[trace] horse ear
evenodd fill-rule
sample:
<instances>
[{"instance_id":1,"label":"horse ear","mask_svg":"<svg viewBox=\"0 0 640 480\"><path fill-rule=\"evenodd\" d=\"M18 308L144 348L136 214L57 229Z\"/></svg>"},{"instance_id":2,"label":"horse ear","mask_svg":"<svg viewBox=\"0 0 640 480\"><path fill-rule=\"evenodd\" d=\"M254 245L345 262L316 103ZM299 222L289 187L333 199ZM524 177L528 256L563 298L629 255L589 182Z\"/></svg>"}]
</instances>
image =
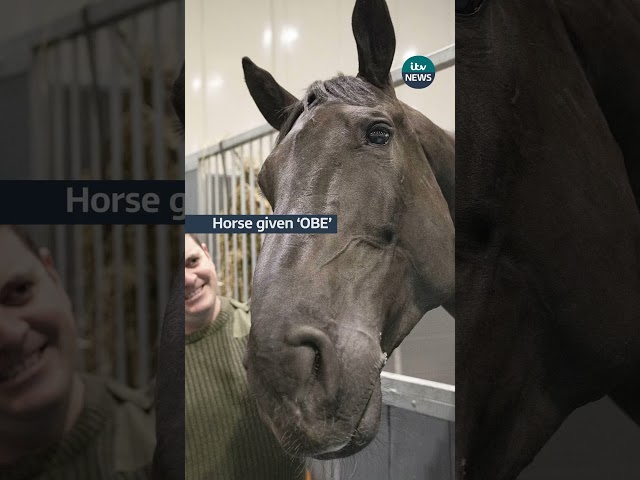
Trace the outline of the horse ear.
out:
<instances>
[{"instance_id":1,"label":"horse ear","mask_svg":"<svg viewBox=\"0 0 640 480\"><path fill-rule=\"evenodd\" d=\"M394 30L388 8L385 0L357 0L354 9L352 17L352 27L358 50L359 70L358 75L379 88L385 88L391 86L390 71L395 51L396 43Z\"/></svg>"},{"instance_id":2,"label":"horse ear","mask_svg":"<svg viewBox=\"0 0 640 480\"><path fill-rule=\"evenodd\" d=\"M246 83L252 97L258 108L267 122L278 131L287 117L287 108L298 100L295 97L279 85L270 73L258 67L247 57L243 57L242 62Z\"/></svg>"}]
</instances>

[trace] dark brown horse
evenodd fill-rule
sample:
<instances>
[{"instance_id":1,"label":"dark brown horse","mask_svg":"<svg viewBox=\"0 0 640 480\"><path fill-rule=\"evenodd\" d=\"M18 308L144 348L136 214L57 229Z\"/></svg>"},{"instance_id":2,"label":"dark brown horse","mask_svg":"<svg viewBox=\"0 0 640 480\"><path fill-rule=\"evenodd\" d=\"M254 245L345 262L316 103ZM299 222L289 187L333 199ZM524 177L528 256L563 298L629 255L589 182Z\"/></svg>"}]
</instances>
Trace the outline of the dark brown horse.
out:
<instances>
[{"instance_id":1,"label":"dark brown horse","mask_svg":"<svg viewBox=\"0 0 640 480\"><path fill-rule=\"evenodd\" d=\"M358 50L359 72L357 77L341 76L312 84L300 101L285 90L270 75L245 58L243 64L247 86L261 113L281 135L259 174L259 185L277 214L338 214L338 233L334 235L266 235L253 280L252 327L245 360L250 387L256 397L262 417L287 451L294 455L333 458L353 454L369 443L377 432L381 409L380 373L386 359L426 312L453 297L454 271L454 229L451 212L454 207L454 141L428 119L396 98L389 74L396 46L393 28L385 0L357 0L351 21Z\"/></svg>"},{"instance_id":2,"label":"dark brown horse","mask_svg":"<svg viewBox=\"0 0 640 480\"><path fill-rule=\"evenodd\" d=\"M458 480L514 480L574 409L609 394L638 422L640 399L640 219L638 208L640 177L640 6L635 1L527 0L516 2L504 0L457 0L456 42L457 208L456 271L457 300L456 357L457 404L456 447Z\"/></svg>"}]
</instances>

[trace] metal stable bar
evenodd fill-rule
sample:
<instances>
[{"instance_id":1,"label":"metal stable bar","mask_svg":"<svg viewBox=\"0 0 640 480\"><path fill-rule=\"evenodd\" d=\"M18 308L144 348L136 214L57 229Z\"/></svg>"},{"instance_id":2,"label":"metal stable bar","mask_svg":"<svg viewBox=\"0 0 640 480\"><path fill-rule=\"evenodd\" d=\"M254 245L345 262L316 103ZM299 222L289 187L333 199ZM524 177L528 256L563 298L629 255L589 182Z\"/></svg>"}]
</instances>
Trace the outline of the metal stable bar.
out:
<instances>
[{"instance_id":1,"label":"metal stable bar","mask_svg":"<svg viewBox=\"0 0 640 480\"><path fill-rule=\"evenodd\" d=\"M264 148L263 146L266 141L268 141L268 136L260 138L259 143L260 141L260 155L259 162L263 162L265 158L264 153ZM260 198L260 214L265 216L266 208L266 200L263 194ZM260 244L261 246L264 242L266 235L265 233L260 233ZM258 259L254 258L254 262Z\"/></svg>"},{"instance_id":2,"label":"metal stable bar","mask_svg":"<svg viewBox=\"0 0 640 480\"><path fill-rule=\"evenodd\" d=\"M161 50L162 18L160 7L153 9L153 48L152 91L153 123L153 171L155 180L167 179L166 152L164 142L165 91L163 74L164 70L163 58ZM163 318L165 305L167 304L170 285L168 266L166 259L170 256L168 240L169 232L167 225L155 225L155 245L156 281L155 318L159 319Z\"/></svg>"},{"instance_id":3,"label":"metal stable bar","mask_svg":"<svg viewBox=\"0 0 640 480\"><path fill-rule=\"evenodd\" d=\"M145 226L138 225L134 226L135 234L135 243L134 250L135 254L136 292L137 358L137 371L136 386L141 386L149 379L148 336L148 290L146 252L147 238ZM139 41L139 35L140 23L138 18L132 18L130 22L133 49L131 58L132 104L131 110L132 122L132 156L133 178L137 180L145 179L144 166L145 161L144 154L144 127L143 123L142 74L137 59L140 54Z\"/></svg>"},{"instance_id":4,"label":"metal stable bar","mask_svg":"<svg viewBox=\"0 0 640 480\"><path fill-rule=\"evenodd\" d=\"M210 180L216 177L211 176L212 164L216 159L208 158L205 162L205 167L203 170L202 178L200 180L203 187L198 193L200 199L202 194L207 200L207 205L213 205L211 190L212 190ZM214 262L217 262L217 255L216 251L213 247L212 241L213 237L209 233L204 240L200 239L201 241L205 241L209 248L209 251L213 258Z\"/></svg>"},{"instance_id":5,"label":"metal stable bar","mask_svg":"<svg viewBox=\"0 0 640 480\"><path fill-rule=\"evenodd\" d=\"M250 209L249 214L254 215L256 211L255 206L255 188L256 182L254 168L254 149L253 147L255 142L249 142L249 181L250 187L249 195ZM257 255L257 250L256 235L250 235L251 263L251 279L253 277Z\"/></svg>"},{"instance_id":6,"label":"metal stable bar","mask_svg":"<svg viewBox=\"0 0 640 480\"><path fill-rule=\"evenodd\" d=\"M104 259L105 255L104 248L104 225L94 225L91 227L94 273L93 279L94 284L93 293L95 300L92 322L94 331L95 344L97 351L97 361L99 373L104 375L111 374L111 366L106 346L107 336L105 330L105 306L101 300L104 289ZM92 95L89 105L90 145L90 178L95 179L100 178L102 161L100 145L101 136L98 117L100 106L96 104L98 98ZM96 45L100 45L100 41L107 32L100 32L95 37Z\"/></svg>"},{"instance_id":7,"label":"metal stable bar","mask_svg":"<svg viewBox=\"0 0 640 480\"><path fill-rule=\"evenodd\" d=\"M228 171L227 178L230 177L231 183L231 212L237 215L237 189L238 177L236 174L236 169L234 166L236 158L234 158L236 152L232 150L229 160L230 158L229 166L231 167ZM232 241L232 250L233 252L231 266L233 274L233 298L239 299L239 282L237 276L238 271L237 264L238 257L235 253L238 247L238 234L235 233L231 235Z\"/></svg>"},{"instance_id":8,"label":"metal stable bar","mask_svg":"<svg viewBox=\"0 0 640 480\"><path fill-rule=\"evenodd\" d=\"M381 376L382 396L384 405L396 407L452 422L455 422L455 386L387 372L383 372Z\"/></svg>"},{"instance_id":9,"label":"metal stable bar","mask_svg":"<svg viewBox=\"0 0 640 480\"><path fill-rule=\"evenodd\" d=\"M50 71L55 72L53 76L52 121L52 126L53 134L52 138L53 154L53 179L60 180L66 178L64 167L65 155L64 151L63 132L64 119L63 118L63 81L61 72L63 64L63 50L60 45L52 50L47 59L49 65ZM68 279L67 270L66 241L66 233L64 225L55 225L54 229L56 262L58 271L65 286Z\"/></svg>"},{"instance_id":10,"label":"metal stable bar","mask_svg":"<svg viewBox=\"0 0 640 480\"><path fill-rule=\"evenodd\" d=\"M228 170L227 165L227 158L226 151L222 151L220 155L221 156L222 172L221 178L223 198L222 199L222 210L224 214L228 214L229 210L229 204L228 200L229 194L228 190L227 173ZM230 252L229 245L229 235L225 233L222 237L224 241L224 256L225 260L224 265L224 295L230 296L231 292L228 279L230 278L229 253ZM214 195L217 195L217 191L214 191Z\"/></svg>"},{"instance_id":11,"label":"metal stable bar","mask_svg":"<svg viewBox=\"0 0 640 480\"><path fill-rule=\"evenodd\" d=\"M35 47L45 38L48 45L52 45L83 35L87 33L132 17L150 8L158 7L166 3L180 1L178 0L111 0L107 2L99 2L92 4L69 15L30 32L20 38L21 44L28 43Z\"/></svg>"},{"instance_id":12,"label":"metal stable bar","mask_svg":"<svg viewBox=\"0 0 640 480\"><path fill-rule=\"evenodd\" d=\"M204 149L193 154L188 155L185 159L185 171L191 171L196 169L198 165L198 161L203 160L207 158L224 152L265 136L275 131L268 123L226 140L224 140L210 147Z\"/></svg>"},{"instance_id":13,"label":"metal stable bar","mask_svg":"<svg viewBox=\"0 0 640 480\"><path fill-rule=\"evenodd\" d=\"M82 178L81 156L80 119L80 50L81 46L79 38L70 40L71 48L71 58L72 74L70 88L70 122L71 152L71 178ZM78 333L81 339L86 339L87 333L85 305L85 294L83 246L83 234L84 226L80 225L71 226L73 242L73 248L76 254L72 255L73 263L73 302ZM78 360L80 369L84 369L86 364L86 344L83 345Z\"/></svg>"},{"instance_id":14,"label":"metal stable bar","mask_svg":"<svg viewBox=\"0 0 640 480\"><path fill-rule=\"evenodd\" d=\"M122 97L120 69L116 68L117 62L117 51L119 44L116 30L117 26L113 25L106 30L109 37L107 60L109 64L105 71L108 72L108 102L110 153L110 179L119 180L123 178L123 144L121 111L122 111ZM126 352L125 333L124 292L123 281L117 274L123 272L124 264L124 229L122 225L113 225L112 230L112 245L113 253L112 262L114 274L111 279L114 291L113 320L115 324L114 354L115 360L115 378L120 382L125 383L127 379L128 364Z\"/></svg>"},{"instance_id":15,"label":"metal stable bar","mask_svg":"<svg viewBox=\"0 0 640 480\"><path fill-rule=\"evenodd\" d=\"M50 47L68 40L116 23L128 18L150 8L157 7L167 3L176 3L178 7L178 25L184 25L184 0L113 0L106 2L95 2L67 16L12 38L0 45L0 75L10 75L18 71L22 71L30 65L30 57L33 50L45 45ZM184 40L181 39L178 52L184 52Z\"/></svg>"},{"instance_id":16,"label":"metal stable bar","mask_svg":"<svg viewBox=\"0 0 640 480\"><path fill-rule=\"evenodd\" d=\"M213 158L215 167L211 177L207 179L207 184L211 189L211 183L213 179L213 189L211 193L213 197L213 212L220 212L220 207L219 202L220 198L219 193L221 191L222 177L218 172L218 166L221 155L215 155ZM219 263L221 258L221 243L220 236L215 236L215 250L216 252L215 261Z\"/></svg>"},{"instance_id":17,"label":"metal stable bar","mask_svg":"<svg viewBox=\"0 0 640 480\"><path fill-rule=\"evenodd\" d=\"M248 260L248 255L246 255L247 249L247 234L242 234L241 240L242 242L242 252L244 253L242 256L242 301L247 302L249 298ZM244 215L247 213L246 204L246 193L244 165L244 162L246 146L241 146L240 165L240 214ZM253 171L252 160L250 157L249 166L249 170ZM253 184L250 184L251 188L251 192L253 192Z\"/></svg>"},{"instance_id":18,"label":"metal stable bar","mask_svg":"<svg viewBox=\"0 0 640 480\"><path fill-rule=\"evenodd\" d=\"M29 146L31 159L30 178L37 179L51 178L49 168L52 163L48 153L52 150L51 140L52 136L49 127L51 120L51 105L49 101L53 94L52 87L49 78L44 77L43 73L47 71L48 54L47 50L38 50L31 58L29 81L30 90L29 95L29 110L30 132L33 136Z\"/></svg>"}]
</instances>

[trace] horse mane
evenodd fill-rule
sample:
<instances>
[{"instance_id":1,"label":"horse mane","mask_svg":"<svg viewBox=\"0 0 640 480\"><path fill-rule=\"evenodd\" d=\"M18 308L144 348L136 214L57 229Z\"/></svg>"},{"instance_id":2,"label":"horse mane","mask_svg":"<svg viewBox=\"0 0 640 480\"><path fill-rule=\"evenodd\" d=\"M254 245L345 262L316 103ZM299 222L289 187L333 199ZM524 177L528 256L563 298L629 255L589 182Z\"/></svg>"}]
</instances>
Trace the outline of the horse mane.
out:
<instances>
[{"instance_id":1,"label":"horse mane","mask_svg":"<svg viewBox=\"0 0 640 480\"><path fill-rule=\"evenodd\" d=\"M308 111L312 108L327 102L334 101L356 106L367 106L372 107L380 104L380 96L381 90L360 77L348 76L340 74L328 80L313 82L307 89L302 99L285 108L288 115L281 127L276 143L280 142L288 133L297 119L304 111Z\"/></svg>"},{"instance_id":2,"label":"horse mane","mask_svg":"<svg viewBox=\"0 0 640 480\"><path fill-rule=\"evenodd\" d=\"M313 106L332 101L337 101L351 105L362 106L374 106L380 104L380 89L359 77L349 76L340 74L331 79L323 81L316 81L309 86L302 101L305 110L309 109Z\"/></svg>"}]
</instances>

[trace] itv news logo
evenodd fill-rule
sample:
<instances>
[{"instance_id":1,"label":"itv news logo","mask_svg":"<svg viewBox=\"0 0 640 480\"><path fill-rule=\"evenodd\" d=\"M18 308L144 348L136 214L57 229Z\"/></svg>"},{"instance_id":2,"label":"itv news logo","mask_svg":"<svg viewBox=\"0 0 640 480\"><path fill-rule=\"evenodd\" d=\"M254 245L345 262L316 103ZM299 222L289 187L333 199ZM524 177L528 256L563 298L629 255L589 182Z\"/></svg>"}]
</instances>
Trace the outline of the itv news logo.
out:
<instances>
[{"instance_id":1,"label":"itv news logo","mask_svg":"<svg viewBox=\"0 0 640 480\"><path fill-rule=\"evenodd\" d=\"M428 57L416 55L409 58L404 62L402 69L402 77L406 85L412 88L419 89L428 87L435 80L435 67L432 61Z\"/></svg>"}]
</instances>

